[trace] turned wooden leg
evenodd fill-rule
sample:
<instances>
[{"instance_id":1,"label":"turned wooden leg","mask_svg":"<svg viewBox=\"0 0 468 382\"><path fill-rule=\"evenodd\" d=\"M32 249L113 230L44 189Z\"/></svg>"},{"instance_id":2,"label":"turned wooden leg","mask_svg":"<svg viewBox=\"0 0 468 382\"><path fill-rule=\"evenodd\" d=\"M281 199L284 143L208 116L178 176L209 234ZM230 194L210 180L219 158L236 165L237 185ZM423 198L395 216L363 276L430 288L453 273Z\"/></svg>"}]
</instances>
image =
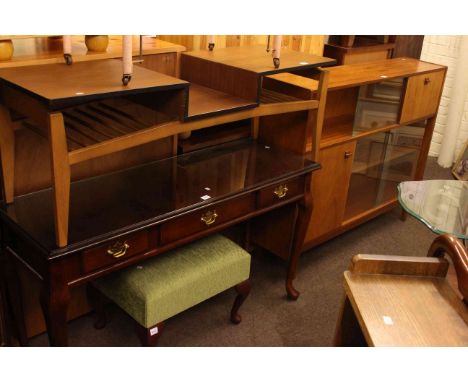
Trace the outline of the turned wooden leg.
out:
<instances>
[{"instance_id":1,"label":"turned wooden leg","mask_svg":"<svg viewBox=\"0 0 468 382\"><path fill-rule=\"evenodd\" d=\"M14 170L15 148L14 130L8 109L4 106L0 104L0 155L2 175L3 180L2 185L2 191L4 199L6 203L12 203L14 198Z\"/></svg>"},{"instance_id":2,"label":"turned wooden leg","mask_svg":"<svg viewBox=\"0 0 468 382\"><path fill-rule=\"evenodd\" d=\"M232 323L237 324L241 322L242 318L238 311L240 307L248 296L251 290L251 284L249 279L248 279L235 286L235 289L238 294L235 299L231 312L230 318Z\"/></svg>"},{"instance_id":3,"label":"turned wooden leg","mask_svg":"<svg viewBox=\"0 0 468 382\"><path fill-rule=\"evenodd\" d=\"M21 284L15 264L11 260L6 257L5 265L6 287L10 309L12 317L11 327L16 332L17 338L21 346L28 346L28 340L24 318L24 314L22 298L22 291Z\"/></svg>"},{"instance_id":4,"label":"turned wooden leg","mask_svg":"<svg viewBox=\"0 0 468 382\"><path fill-rule=\"evenodd\" d=\"M66 136L63 117L61 113L49 114L49 133L52 177L53 181L55 221L56 242L59 247L66 246L68 241L68 224L69 214L70 192L70 168L67 144Z\"/></svg>"},{"instance_id":5,"label":"turned wooden leg","mask_svg":"<svg viewBox=\"0 0 468 382\"><path fill-rule=\"evenodd\" d=\"M305 178L305 191L303 200L298 202L298 211L294 235L292 250L289 260L286 281L286 289L288 298L292 300L297 300L300 294L295 288L292 281L295 280L298 261L301 254L305 237L312 213L312 201L310 188L311 184L311 174L309 173Z\"/></svg>"},{"instance_id":6,"label":"turned wooden leg","mask_svg":"<svg viewBox=\"0 0 468 382\"><path fill-rule=\"evenodd\" d=\"M160 336L161 336L164 326L164 322L161 322L149 328L146 328L135 321L136 331L142 345L143 346L148 347L152 346L156 346Z\"/></svg>"},{"instance_id":7,"label":"turned wooden leg","mask_svg":"<svg viewBox=\"0 0 468 382\"><path fill-rule=\"evenodd\" d=\"M67 323L67 314L70 297L69 288L66 283L57 281L52 279L47 283L46 281L41 290L40 301L43 312L50 344L52 346L68 346Z\"/></svg>"},{"instance_id":8,"label":"turned wooden leg","mask_svg":"<svg viewBox=\"0 0 468 382\"><path fill-rule=\"evenodd\" d=\"M88 301L90 305L94 311L96 316L94 322L94 328L99 330L104 328L107 325L108 319L106 310L106 306L109 301L102 293L91 284L87 284L87 295Z\"/></svg>"}]
</instances>

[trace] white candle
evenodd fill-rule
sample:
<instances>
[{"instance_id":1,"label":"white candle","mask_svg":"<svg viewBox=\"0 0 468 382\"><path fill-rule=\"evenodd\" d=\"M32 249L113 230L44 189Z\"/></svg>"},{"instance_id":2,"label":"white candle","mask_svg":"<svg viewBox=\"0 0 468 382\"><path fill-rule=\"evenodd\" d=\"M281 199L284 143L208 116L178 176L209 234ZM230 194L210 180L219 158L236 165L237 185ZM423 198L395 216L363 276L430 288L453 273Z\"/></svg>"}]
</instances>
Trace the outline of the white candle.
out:
<instances>
[{"instance_id":1,"label":"white candle","mask_svg":"<svg viewBox=\"0 0 468 382\"><path fill-rule=\"evenodd\" d=\"M215 42L215 36L213 35L209 35L208 38L208 43L210 44L214 44Z\"/></svg>"},{"instance_id":2,"label":"white candle","mask_svg":"<svg viewBox=\"0 0 468 382\"><path fill-rule=\"evenodd\" d=\"M124 35L122 39L123 48L122 46L123 53L123 75L127 74L131 75L133 71L132 52L132 36L130 35Z\"/></svg>"},{"instance_id":3,"label":"white candle","mask_svg":"<svg viewBox=\"0 0 468 382\"><path fill-rule=\"evenodd\" d=\"M63 53L66 54L71 54L72 52L72 46L71 35L64 35L63 38Z\"/></svg>"},{"instance_id":4,"label":"white candle","mask_svg":"<svg viewBox=\"0 0 468 382\"><path fill-rule=\"evenodd\" d=\"M274 37L273 46L273 50L272 52L273 58L280 58L281 46L282 39L282 35L275 35Z\"/></svg>"}]
</instances>

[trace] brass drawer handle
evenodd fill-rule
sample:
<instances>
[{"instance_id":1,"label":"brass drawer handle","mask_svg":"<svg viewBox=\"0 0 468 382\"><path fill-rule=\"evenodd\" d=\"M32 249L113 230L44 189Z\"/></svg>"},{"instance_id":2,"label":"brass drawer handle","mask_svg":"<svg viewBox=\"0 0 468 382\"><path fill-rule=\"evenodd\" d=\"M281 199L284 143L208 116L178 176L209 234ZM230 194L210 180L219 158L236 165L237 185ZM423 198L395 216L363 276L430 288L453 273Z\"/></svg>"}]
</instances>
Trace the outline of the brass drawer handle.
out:
<instances>
[{"instance_id":1,"label":"brass drawer handle","mask_svg":"<svg viewBox=\"0 0 468 382\"><path fill-rule=\"evenodd\" d=\"M286 184L282 184L275 188L274 193L278 198L279 199L280 199L286 196L287 192L288 192L288 188Z\"/></svg>"},{"instance_id":2,"label":"brass drawer handle","mask_svg":"<svg viewBox=\"0 0 468 382\"><path fill-rule=\"evenodd\" d=\"M201 220L203 222L208 226L214 223L215 222L218 215L215 210L213 211L208 211L202 215Z\"/></svg>"},{"instance_id":3,"label":"brass drawer handle","mask_svg":"<svg viewBox=\"0 0 468 382\"><path fill-rule=\"evenodd\" d=\"M352 152L348 151L347 150L344 154L344 158L347 159L351 157L352 156Z\"/></svg>"},{"instance_id":4,"label":"brass drawer handle","mask_svg":"<svg viewBox=\"0 0 468 382\"><path fill-rule=\"evenodd\" d=\"M107 253L113 257L114 258L119 258L125 255L127 251L130 246L126 243L128 242L122 242L118 241L112 245L108 248Z\"/></svg>"}]
</instances>

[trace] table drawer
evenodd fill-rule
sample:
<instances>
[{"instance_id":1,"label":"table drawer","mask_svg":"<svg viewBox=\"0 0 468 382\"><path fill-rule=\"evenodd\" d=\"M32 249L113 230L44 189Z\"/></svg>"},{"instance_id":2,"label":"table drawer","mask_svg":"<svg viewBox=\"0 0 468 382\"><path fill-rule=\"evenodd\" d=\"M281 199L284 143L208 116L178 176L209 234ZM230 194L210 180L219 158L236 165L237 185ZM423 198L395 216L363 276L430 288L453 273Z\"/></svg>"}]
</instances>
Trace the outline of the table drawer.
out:
<instances>
[{"instance_id":1,"label":"table drawer","mask_svg":"<svg viewBox=\"0 0 468 382\"><path fill-rule=\"evenodd\" d=\"M225 222L247 214L251 212L255 209L255 198L253 193L224 202L219 203L211 206L175 219L161 225L161 244L166 244L218 225Z\"/></svg>"},{"instance_id":2,"label":"table drawer","mask_svg":"<svg viewBox=\"0 0 468 382\"><path fill-rule=\"evenodd\" d=\"M304 191L304 177L300 177L292 179L279 183L261 190L258 193L258 207L261 208L269 206L278 203L296 196L302 194Z\"/></svg>"},{"instance_id":3,"label":"table drawer","mask_svg":"<svg viewBox=\"0 0 468 382\"><path fill-rule=\"evenodd\" d=\"M149 242L148 233L146 230L139 232L110 241L100 246L84 251L81 256L83 273L87 273L113 264L133 256L144 252L149 249Z\"/></svg>"}]
</instances>

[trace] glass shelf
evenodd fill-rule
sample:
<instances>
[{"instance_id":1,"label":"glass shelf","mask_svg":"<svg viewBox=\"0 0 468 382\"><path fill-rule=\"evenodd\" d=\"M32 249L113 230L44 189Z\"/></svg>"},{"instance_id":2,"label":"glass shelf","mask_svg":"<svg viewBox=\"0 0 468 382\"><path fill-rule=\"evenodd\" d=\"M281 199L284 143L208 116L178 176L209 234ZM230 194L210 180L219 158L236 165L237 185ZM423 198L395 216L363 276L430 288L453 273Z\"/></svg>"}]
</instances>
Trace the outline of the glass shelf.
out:
<instances>
[{"instance_id":1,"label":"glass shelf","mask_svg":"<svg viewBox=\"0 0 468 382\"><path fill-rule=\"evenodd\" d=\"M451 234L461 239L468 239L468 181L448 180L428 180L424 181L409 181L403 182L398 185L398 199L403 208L410 214L425 224L436 234Z\"/></svg>"}]
</instances>

